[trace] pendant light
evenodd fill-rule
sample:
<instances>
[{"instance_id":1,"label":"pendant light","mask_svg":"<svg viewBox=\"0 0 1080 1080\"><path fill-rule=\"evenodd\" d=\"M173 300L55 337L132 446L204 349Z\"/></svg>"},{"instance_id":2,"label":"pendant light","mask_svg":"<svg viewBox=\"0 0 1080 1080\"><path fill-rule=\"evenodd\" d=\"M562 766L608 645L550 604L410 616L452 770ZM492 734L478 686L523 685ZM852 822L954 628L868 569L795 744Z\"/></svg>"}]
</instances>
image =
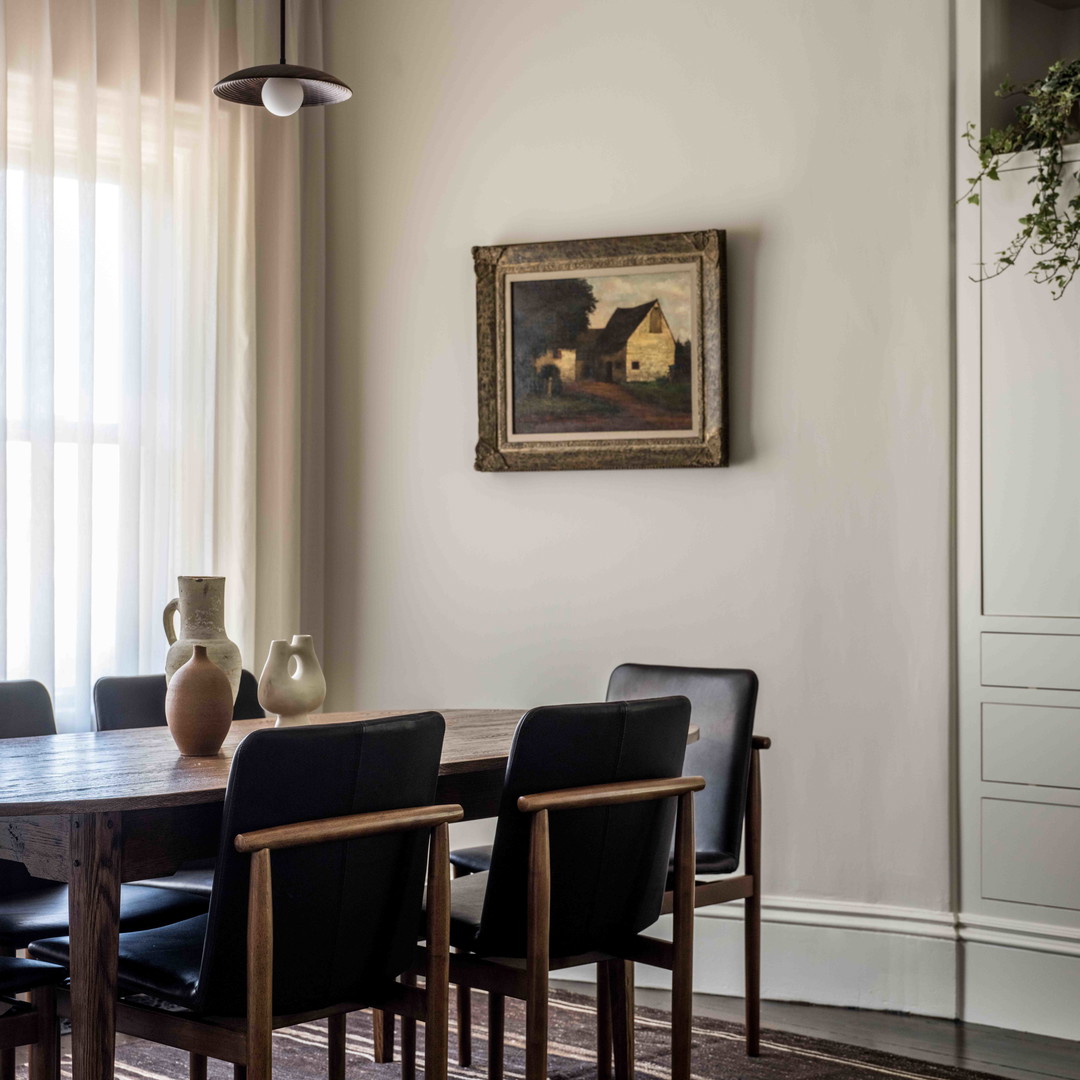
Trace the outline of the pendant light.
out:
<instances>
[{"instance_id":1,"label":"pendant light","mask_svg":"<svg viewBox=\"0 0 1080 1080\"><path fill-rule=\"evenodd\" d=\"M278 64L260 65L241 70L220 79L213 89L215 95L232 102L247 105L264 106L277 116L290 116L303 106L313 106L333 104L345 101L352 96L352 89L336 77L320 70L286 63L285 55L286 25L286 0L280 0L280 60Z\"/></svg>"}]
</instances>

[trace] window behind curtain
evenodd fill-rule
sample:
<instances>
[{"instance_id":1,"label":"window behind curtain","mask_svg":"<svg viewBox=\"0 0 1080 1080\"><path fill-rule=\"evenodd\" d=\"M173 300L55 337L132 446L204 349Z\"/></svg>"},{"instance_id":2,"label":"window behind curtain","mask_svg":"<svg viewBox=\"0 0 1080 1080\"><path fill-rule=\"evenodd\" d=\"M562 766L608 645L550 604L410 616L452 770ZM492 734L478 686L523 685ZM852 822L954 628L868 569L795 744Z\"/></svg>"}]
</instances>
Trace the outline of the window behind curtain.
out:
<instances>
[{"instance_id":1,"label":"window behind curtain","mask_svg":"<svg viewBox=\"0 0 1080 1080\"><path fill-rule=\"evenodd\" d=\"M252 345L249 306L235 291L235 272L248 236L243 143L238 114L222 112L209 93L221 54L218 4L205 0L9 0L1 9L7 59L2 133L4 304L0 486L0 679L36 678L51 690L61 731L89 726L91 684L102 674L161 670L165 643L159 615L179 573L224 573L220 422L231 401L218 393L219 382L236 382L220 362L246 363Z\"/></svg>"}]
</instances>

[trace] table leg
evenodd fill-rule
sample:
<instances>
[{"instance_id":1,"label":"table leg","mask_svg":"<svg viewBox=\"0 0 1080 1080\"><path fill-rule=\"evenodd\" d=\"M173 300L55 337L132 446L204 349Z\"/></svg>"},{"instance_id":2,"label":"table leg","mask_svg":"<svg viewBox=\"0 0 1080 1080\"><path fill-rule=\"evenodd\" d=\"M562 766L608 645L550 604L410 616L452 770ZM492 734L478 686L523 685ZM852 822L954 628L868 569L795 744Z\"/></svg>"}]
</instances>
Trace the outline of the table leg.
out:
<instances>
[{"instance_id":1,"label":"table leg","mask_svg":"<svg viewBox=\"0 0 1080 1080\"><path fill-rule=\"evenodd\" d=\"M69 902L72 1047L72 1080L112 1080L114 1064L121 851L121 817L113 813L71 815L71 862Z\"/></svg>"}]
</instances>

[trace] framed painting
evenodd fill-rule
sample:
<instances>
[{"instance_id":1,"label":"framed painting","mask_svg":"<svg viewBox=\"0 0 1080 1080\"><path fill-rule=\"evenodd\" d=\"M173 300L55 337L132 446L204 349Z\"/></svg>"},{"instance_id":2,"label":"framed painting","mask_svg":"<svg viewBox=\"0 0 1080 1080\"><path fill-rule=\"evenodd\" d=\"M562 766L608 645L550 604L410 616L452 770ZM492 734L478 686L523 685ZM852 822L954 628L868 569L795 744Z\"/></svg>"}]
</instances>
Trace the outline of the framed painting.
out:
<instances>
[{"instance_id":1,"label":"framed painting","mask_svg":"<svg viewBox=\"0 0 1080 1080\"><path fill-rule=\"evenodd\" d=\"M480 471L714 467L727 465L725 258L725 232L709 231L473 248L477 285L479 429L475 468Z\"/></svg>"}]
</instances>

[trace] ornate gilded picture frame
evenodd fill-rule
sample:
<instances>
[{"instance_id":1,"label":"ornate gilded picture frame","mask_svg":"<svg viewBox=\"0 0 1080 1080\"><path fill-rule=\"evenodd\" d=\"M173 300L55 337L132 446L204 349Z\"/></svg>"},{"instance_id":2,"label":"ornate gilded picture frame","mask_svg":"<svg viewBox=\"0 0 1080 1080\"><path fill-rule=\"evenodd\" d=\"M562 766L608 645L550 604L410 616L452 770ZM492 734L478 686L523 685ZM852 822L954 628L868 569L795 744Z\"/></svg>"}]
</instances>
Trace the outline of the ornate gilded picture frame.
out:
<instances>
[{"instance_id":1,"label":"ornate gilded picture frame","mask_svg":"<svg viewBox=\"0 0 1080 1080\"><path fill-rule=\"evenodd\" d=\"M484 471L715 467L727 465L725 232L709 231L473 248L477 291L479 430L475 468Z\"/></svg>"}]
</instances>

